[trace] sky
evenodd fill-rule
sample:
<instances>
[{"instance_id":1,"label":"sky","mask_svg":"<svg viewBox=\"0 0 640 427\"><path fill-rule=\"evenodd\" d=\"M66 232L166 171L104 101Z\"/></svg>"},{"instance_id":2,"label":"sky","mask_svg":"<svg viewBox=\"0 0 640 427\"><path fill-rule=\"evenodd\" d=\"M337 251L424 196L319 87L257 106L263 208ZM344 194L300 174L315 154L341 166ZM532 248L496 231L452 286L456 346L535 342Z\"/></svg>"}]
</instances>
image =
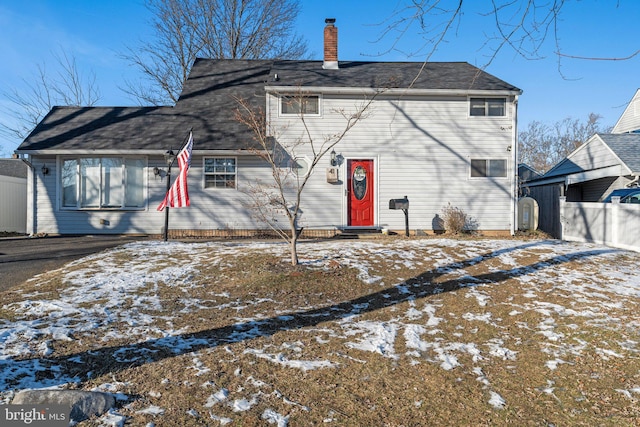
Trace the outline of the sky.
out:
<instances>
[{"instance_id":1,"label":"sky","mask_svg":"<svg viewBox=\"0 0 640 427\"><path fill-rule=\"evenodd\" d=\"M142 0L87 1L83 0L0 0L0 121L12 124L6 110L12 106L3 95L14 90L24 91L25 81L33 83L37 76L37 65L44 66L48 73L55 74L55 53L66 52L75 57L82 75L95 74L100 94L99 106L127 106L138 104L121 90L125 81L137 81L140 77L138 70L120 56L125 50L152 38L151 17ZM559 62L554 38L550 36L543 45L538 60L524 58L506 46L485 69L490 73L523 90L519 105L519 129L524 129L532 120L552 124L565 118L584 119L592 112L602 115L602 125L613 126L640 85L640 53L626 60L589 60L564 58ZM418 49L425 44L425 38L415 26L402 35L392 32L383 37L385 29L408 0L301 0L301 11L295 24L298 34L306 39L312 59L322 59L324 19L330 17L335 18L339 33L339 60L424 61L430 50ZM633 0L606 1L590 0L566 2L562 10L556 31L561 51L566 55L594 58L626 58L639 50L640 30L636 20L640 15L640 2ZM462 16L429 60L434 61L464 61L483 68L487 64L492 46L490 40L495 31L494 19L488 14L491 1L465 3ZM0 134L0 154L8 155L19 145L20 141Z\"/></svg>"},{"instance_id":2,"label":"sky","mask_svg":"<svg viewBox=\"0 0 640 427\"><path fill-rule=\"evenodd\" d=\"M221 243L143 242L132 243L71 262L53 273L34 276L30 284L44 291L25 291L20 299L2 307L11 321L0 319L0 403L11 399L11 390L65 387L67 383L81 383L112 394L122 405L99 418L100 425L123 426L129 413L148 414L161 426L168 413L183 411L194 417L212 418L223 425L261 418L279 426L287 426L290 413L299 413L302 420L324 416L324 424L343 425L346 415L327 409L328 404L302 392L309 380L305 371L345 369L355 365L375 381L374 368L392 376L396 364L427 365L455 373L452 378L477 378L464 395L486 400L487 409L517 411L519 404L508 391L521 388L499 379L496 369L503 360L516 376L521 363L539 364L540 376L527 383L529 395L546 393L559 404L534 398L530 405L544 405L553 412L568 398L570 406L580 399L591 399L596 382L610 388L610 394L600 394L602 414L627 414L640 393L639 386L616 367L637 358L637 304L640 294L639 255L594 244L535 240L396 240L388 241L330 241L299 244L301 262L309 268L334 270L332 263L359 271L359 280L381 288L387 307L364 303L362 298L315 307L304 299L297 302L271 299L275 294L250 293L251 297L238 298L235 284L226 283L240 259L248 253L272 254L286 262L288 248L280 242ZM156 382L114 371L109 382L81 382L75 366L84 362L88 352L66 353L66 345L90 346L82 341L88 336L101 336L104 366L113 366L108 358L143 368L152 363L158 372L167 372L162 360L183 356L184 373ZM236 323L224 333L198 334L184 324L196 310L203 319L211 315ZM449 306L444 288L406 276L425 271L443 279L436 285L456 281L462 314ZM164 385L185 377L183 389L194 393L188 409L162 396L171 391ZM584 377L584 364L591 363L590 379L578 387L582 396L561 386L566 378ZM221 276L203 293L202 271L215 266ZM366 399L356 396L352 401L338 407L370 412ZM299 372L300 386L290 387L279 377L284 370ZM224 371L232 371L245 386L226 388ZM394 398L410 399L411 391L391 387L385 392ZM61 280L66 284L60 294L46 293L50 281ZM252 365L264 361L274 366L267 377ZM502 276L517 281L507 298L501 288L506 285ZM285 412L272 406L274 392L283 398ZM385 282L380 270L397 273L397 282ZM286 320L302 326L278 333ZM164 287L180 287L179 299L170 292L158 292ZM612 395L624 397L625 407L608 398ZM286 395L276 390L291 390L301 394ZM587 340L593 333L609 338ZM208 398L197 398L201 386ZM472 400L470 408L483 404ZM630 316L621 323L622 312ZM613 373L599 378L598 372ZM176 307L169 315L166 307ZM586 360L574 368L576 360ZM478 274L489 269L493 274ZM408 403L422 405L422 400Z\"/></svg>"}]
</instances>

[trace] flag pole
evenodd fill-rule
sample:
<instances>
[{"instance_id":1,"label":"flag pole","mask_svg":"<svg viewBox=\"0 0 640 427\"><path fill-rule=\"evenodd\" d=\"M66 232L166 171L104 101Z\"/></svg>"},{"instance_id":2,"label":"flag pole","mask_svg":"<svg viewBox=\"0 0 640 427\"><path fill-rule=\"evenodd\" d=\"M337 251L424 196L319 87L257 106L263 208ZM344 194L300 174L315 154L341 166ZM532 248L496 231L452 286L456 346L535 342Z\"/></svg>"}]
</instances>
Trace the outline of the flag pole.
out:
<instances>
[{"instance_id":1,"label":"flag pole","mask_svg":"<svg viewBox=\"0 0 640 427\"><path fill-rule=\"evenodd\" d=\"M176 156L171 149L165 153L165 160L168 166L166 176L167 179L166 184L166 190L165 197L170 192L171 170L172 166L175 161ZM169 203L165 207L165 215L163 235L163 239L166 243L168 240L169 212ZM185 146L188 142L193 128L190 128L186 138L184 140L178 153L180 153Z\"/></svg>"},{"instance_id":2,"label":"flag pole","mask_svg":"<svg viewBox=\"0 0 640 427\"><path fill-rule=\"evenodd\" d=\"M169 162L166 177L166 189L165 198L170 189L171 168L176 156L174 155L172 150L170 149L165 155L167 159L171 158L170 164ZM164 228L163 232L164 232L163 238L164 242L168 242L168 236L169 214L169 207L168 202L165 208L165 213Z\"/></svg>"}]
</instances>

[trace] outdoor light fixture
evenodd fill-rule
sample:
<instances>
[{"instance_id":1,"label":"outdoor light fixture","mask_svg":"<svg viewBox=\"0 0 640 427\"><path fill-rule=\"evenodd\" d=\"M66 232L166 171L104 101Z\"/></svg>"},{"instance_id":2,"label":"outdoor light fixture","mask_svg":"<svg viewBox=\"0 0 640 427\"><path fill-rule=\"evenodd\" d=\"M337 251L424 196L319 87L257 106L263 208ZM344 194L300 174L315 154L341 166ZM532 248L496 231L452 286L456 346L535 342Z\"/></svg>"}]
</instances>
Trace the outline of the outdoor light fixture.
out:
<instances>
[{"instance_id":1,"label":"outdoor light fixture","mask_svg":"<svg viewBox=\"0 0 640 427\"><path fill-rule=\"evenodd\" d=\"M330 160L331 166L335 166L337 165L337 161L336 154L335 150L332 150L330 154Z\"/></svg>"},{"instance_id":2,"label":"outdoor light fixture","mask_svg":"<svg viewBox=\"0 0 640 427\"><path fill-rule=\"evenodd\" d=\"M175 160L176 156L172 150L168 150L164 155L164 158L166 163L168 167L171 167L173 163Z\"/></svg>"},{"instance_id":3,"label":"outdoor light fixture","mask_svg":"<svg viewBox=\"0 0 640 427\"><path fill-rule=\"evenodd\" d=\"M41 169L43 175L48 175L49 173L49 168L45 165L47 164L44 164Z\"/></svg>"}]
</instances>

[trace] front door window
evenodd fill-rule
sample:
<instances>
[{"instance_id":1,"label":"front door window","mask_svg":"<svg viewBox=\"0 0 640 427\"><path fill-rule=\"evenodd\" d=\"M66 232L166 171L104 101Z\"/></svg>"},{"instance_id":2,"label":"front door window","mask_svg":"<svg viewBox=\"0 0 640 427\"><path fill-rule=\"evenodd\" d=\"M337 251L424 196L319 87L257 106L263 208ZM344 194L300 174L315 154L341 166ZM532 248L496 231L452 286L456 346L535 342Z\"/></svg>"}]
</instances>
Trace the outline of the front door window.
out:
<instances>
[{"instance_id":1,"label":"front door window","mask_svg":"<svg viewBox=\"0 0 640 427\"><path fill-rule=\"evenodd\" d=\"M358 166L354 169L353 176L353 189L354 195L357 200L363 200L366 194L367 190L367 174L366 169L362 166Z\"/></svg>"}]
</instances>

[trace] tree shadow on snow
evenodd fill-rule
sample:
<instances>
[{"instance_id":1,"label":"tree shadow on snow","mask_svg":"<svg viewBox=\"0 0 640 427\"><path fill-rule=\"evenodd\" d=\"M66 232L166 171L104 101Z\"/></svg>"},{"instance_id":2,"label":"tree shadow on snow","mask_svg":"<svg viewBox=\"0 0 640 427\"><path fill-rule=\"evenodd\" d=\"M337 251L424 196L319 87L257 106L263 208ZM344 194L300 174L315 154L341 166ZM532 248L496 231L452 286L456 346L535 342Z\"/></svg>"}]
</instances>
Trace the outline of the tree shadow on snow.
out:
<instances>
[{"instance_id":1,"label":"tree shadow on snow","mask_svg":"<svg viewBox=\"0 0 640 427\"><path fill-rule=\"evenodd\" d=\"M376 292L333 305L281 315L265 319L249 321L203 331L154 339L134 344L105 347L60 357L44 357L18 361L9 359L0 360L0 383L1 389L19 389L34 386L33 374L38 387L46 387L73 380L83 380L87 375L87 368L94 369L92 376L108 374L196 351L250 340L259 337L271 336L279 332L314 327L323 322L339 320L350 316L359 315L432 295L453 291L472 285L495 284L569 262L618 251L614 249L600 249L553 256L529 265L472 276L467 276L435 283L436 279L453 271L466 268L510 252L543 245L555 245L553 241L534 242L495 251L469 259L426 271L403 282Z\"/></svg>"}]
</instances>

